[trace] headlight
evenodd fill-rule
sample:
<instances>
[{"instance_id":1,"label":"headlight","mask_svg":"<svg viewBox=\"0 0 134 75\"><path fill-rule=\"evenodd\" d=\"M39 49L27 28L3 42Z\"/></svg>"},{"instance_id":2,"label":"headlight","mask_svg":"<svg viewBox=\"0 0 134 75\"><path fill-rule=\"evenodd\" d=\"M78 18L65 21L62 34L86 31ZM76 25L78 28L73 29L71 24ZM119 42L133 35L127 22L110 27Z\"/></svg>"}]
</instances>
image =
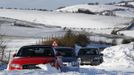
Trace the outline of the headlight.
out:
<instances>
[{"instance_id":1,"label":"headlight","mask_svg":"<svg viewBox=\"0 0 134 75\"><path fill-rule=\"evenodd\" d=\"M22 68L21 67L21 65L17 64L11 64L11 67L18 69Z\"/></svg>"},{"instance_id":2,"label":"headlight","mask_svg":"<svg viewBox=\"0 0 134 75\"><path fill-rule=\"evenodd\" d=\"M80 64L81 62L81 58L78 58L77 60Z\"/></svg>"},{"instance_id":3,"label":"headlight","mask_svg":"<svg viewBox=\"0 0 134 75\"><path fill-rule=\"evenodd\" d=\"M74 66L78 66L79 64L79 63L75 61L70 63L72 64L70 65Z\"/></svg>"},{"instance_id":4,"label":"headlight","mask_svg":"<svg viewBox=\"0 0 134 75\"><path fill-rule=\"evenodd\" d=\"M63 65L66 66L78 66L80 64L78 62L74 61L72 62L67 62L65 63L64 61Z\"/></svg>"},{"instance_id":5,"label":"headlight","mask_svg":"<svg viewBox=\"0 0 134 75\"><path fill-rule=\"evenodd\" d=\"M63 65L66 66L71 66L71 63L69 62L63 62Z\"/></svg>"},{"instance_id":6,"label":"headlight","mask_svg":"<svg viewBox=\"0 0 134 75\"><path fill-rule=\"evenodd\" d=\"M99 57L95 57L94 60L99 60L100 58Z\"/></svg>"}]
</instances>

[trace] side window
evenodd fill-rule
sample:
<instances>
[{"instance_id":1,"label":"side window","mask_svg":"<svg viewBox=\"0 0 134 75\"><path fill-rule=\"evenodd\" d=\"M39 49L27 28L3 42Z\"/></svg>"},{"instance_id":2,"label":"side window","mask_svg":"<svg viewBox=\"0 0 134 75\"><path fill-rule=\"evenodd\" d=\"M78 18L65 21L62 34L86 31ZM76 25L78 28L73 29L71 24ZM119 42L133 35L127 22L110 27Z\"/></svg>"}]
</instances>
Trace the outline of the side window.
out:
<instances>
[{"instance_id":1,"label":"side window","mask_svg":"<svg viewBox=\"0 0 134 75\"><path fill-rule=\"evenodd\" d=\"M92 54L90 55L96 54L96 50L89 50L91 51L87 51L86 54L88 55Z\"/></svg>"},{"instance_id":2,"label":"side window","mask_svg":"<svg viewBox=\"0 0 134 75\"><path fill-rule=\"evenodd\" d=\"M80 49L80 52L79 50L78 55L91 55L98 54L97 49L87 48L83 49Z\"/></svg>"},{"instance_id":3,"label":"side window","mask_svg":"<svg viewBox=\"0 0 134 75\"><path fill-rule=\"evenodd\" d=\"M74 57L75 56L75 52L74 49L66 48L58 48L57 47L56 52L59 52L62 56L67 57Z\"/></svg>"},{"instance_id":4,"label":"side window","mask_svg":"<svg viewBox=\"0 0 134 75\"><path fill-rule=\"evenodd\" d=\"M78 55L84 55L84 50L82 49L80 49L78 53Z\"/></svg>"},{"instance_id":5,"label":"side window","mask_svg":"<svg viewBox=\"0 0 134 75\"><path fill-rule=\"evenodd\" d=\"M55 55L54 52L53 48L45 48L44 54L46 54L48 56L54 56Z\"/></svg>"},{"instance_id":6,"label":"side window","mask_svg":"<svg viewBox=\"0 0 134 75\"><path fill-rule=\"evenodd\" d=\"M43 48L39 48L35 50L35 53L44 53L44 49Z\"/></svg>"}]
</instances>

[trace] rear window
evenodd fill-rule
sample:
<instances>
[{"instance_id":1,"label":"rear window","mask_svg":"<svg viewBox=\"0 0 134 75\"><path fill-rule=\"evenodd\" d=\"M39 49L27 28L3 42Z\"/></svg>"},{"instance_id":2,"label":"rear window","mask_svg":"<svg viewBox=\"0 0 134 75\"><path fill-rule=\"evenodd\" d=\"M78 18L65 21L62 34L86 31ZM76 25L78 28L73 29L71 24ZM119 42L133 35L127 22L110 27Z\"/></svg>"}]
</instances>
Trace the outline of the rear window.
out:
<instances>
[{"instance_id":1,"label":"rear window","mask_svg":"<svg viewBox=\"0 0 134 75\"><path fill-rule=\"evenodd\" d=\"M23 47L25 48L21 48L18 53L17 56L26 57L28 56L35 57L33 56L37 57L50 56L54 56L54 52L52 48L50 47Z\"/></svg>"},{"instance_id":2,"label":"rear window","mask_svg":"<svg viewBox=\"0 0 134 75\"><path fill-rule=\"evenodd\" d=\"M97 54L97 49L93 48L86 48L84 49L80 49L79 53L77 54L80 55L92 55Z\"/></svg>"},{"instance_id":3,"label":"rear window","mask_svg":"<svg viewBox=\"0 0 134 75\"><path fill-rule=\"evenodd\" d=\"M74 49L68 48L56 48L56 51L61 53L63 57L71 57L75 56L75 54Z\"/></svg>"}]
</instances>

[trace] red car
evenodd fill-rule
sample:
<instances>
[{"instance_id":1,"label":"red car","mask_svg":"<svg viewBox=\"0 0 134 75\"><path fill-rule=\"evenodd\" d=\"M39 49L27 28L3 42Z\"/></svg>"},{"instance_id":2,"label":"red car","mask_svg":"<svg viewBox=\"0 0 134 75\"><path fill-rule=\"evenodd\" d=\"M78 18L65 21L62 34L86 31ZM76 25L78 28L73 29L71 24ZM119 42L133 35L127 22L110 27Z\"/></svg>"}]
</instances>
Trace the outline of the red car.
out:
<instances>
[{"instance_id":1,"label":"red car","mask_svg":"<svg viewBox=\"0 0 134 75\"><path fill-rule=\"evenodd\" d=\"M25 46L21 48L20 49L17 54L14 55L13 59L11 59L8 65L7 70L15 70L30 69L38 69L40 68L35 65L42 64L47 64L49 63L53 66L57 68L61 67L60 66L58 63L58 61L57 61L54 49L50 46L38 45L28 45L30 46Z\"/></svg>"}]
</instances>

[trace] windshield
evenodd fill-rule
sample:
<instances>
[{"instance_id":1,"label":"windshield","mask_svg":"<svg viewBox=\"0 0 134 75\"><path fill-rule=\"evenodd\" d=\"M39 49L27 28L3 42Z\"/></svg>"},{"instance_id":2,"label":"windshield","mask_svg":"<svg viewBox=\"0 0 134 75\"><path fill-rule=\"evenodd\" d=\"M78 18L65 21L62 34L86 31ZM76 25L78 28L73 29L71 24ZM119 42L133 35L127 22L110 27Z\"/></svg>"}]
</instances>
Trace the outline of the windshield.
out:
<instances>
[{"instance_id":1,"label":"windshield","mask_svg":"<svg viewBox=\"0 0 134 75\"><path fill-rule=\"evenodd\" d=\"M21 56L24 57L30 56L35 57L33 56L37 57L48 56L54 56L54 53L52 48L48 47L23 47L25 48L21 48L18 53L17 56Z\"/></svg>"},{"instance_id":2,"label":"windshield","mask_svg":"<svg viewBox=\"0 0 134 75\"><path fill-rule=\"evenodd\" d=\"M73 49L69 48L56 48L56 51L62 53L60 54L64 57L71 57L75 56L75 53Z\"/></svg>"},{"instance_id":3,"label":"windshield","mask_svg":"<svg viewBox=\"0 0 134 75\"><path fill-rule=\"evenodd\" d=\"M84 49L80 49L79 54L80 55L92 55L97 54L97 50L96 52L97 49L93 48L86 48Z\"/></svg>"}]
</instances>

